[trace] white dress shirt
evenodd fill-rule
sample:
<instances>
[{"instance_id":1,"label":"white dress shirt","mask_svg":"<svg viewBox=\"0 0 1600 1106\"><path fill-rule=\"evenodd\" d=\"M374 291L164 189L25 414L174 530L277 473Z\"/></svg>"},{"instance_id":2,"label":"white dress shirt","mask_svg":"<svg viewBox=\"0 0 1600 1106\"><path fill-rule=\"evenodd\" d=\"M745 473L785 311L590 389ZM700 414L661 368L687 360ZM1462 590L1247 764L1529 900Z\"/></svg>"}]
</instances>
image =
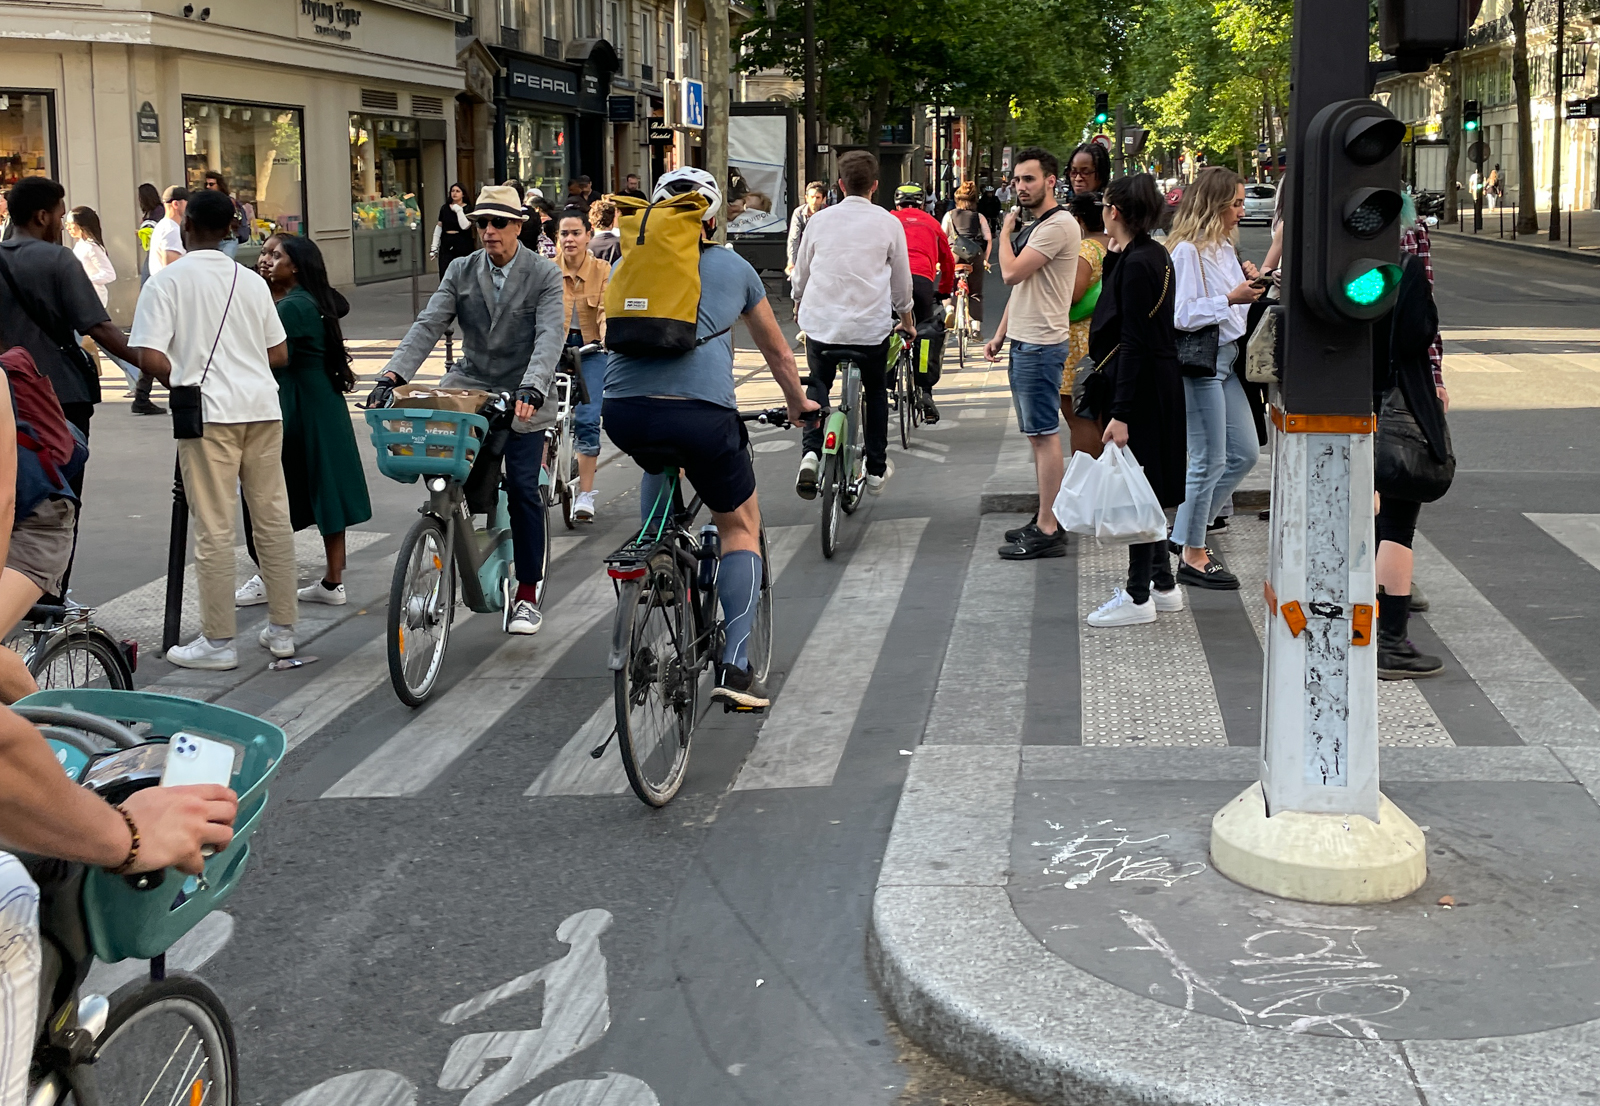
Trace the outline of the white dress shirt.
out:
<instances>
[{"instance_id":1,"label":"white dress shirt","mask_svg":"<svg viewBox=\"0 0 1600 1106\"><path fill-rule=\"evenodd\" d=\"M104 247L90 238L77 240L71 249L81 264L95 289L103 307L108 304L108 286L117 280L115 270Z\"/></svg>"},{"instance_id":2,"label":"white dress shirt","mask_svg":"<svg viewBox=\"0 0 1600 1106\"><path fill-rule=\"evenodd\" d=\"M796 253L792 280L793 294L799 305L798 323L809 339L826 344L874 345L887 339L897 315L912 310L912 285L905 231L897 218L865 197L851 196L810 216Z\"/></svg>"},{"instance_id":3,"label":"white dress shirt","mask_svg":"<svg viewBox=\"0 0 1600 1106\"><path fill-rule=\"evenodd\" d=\"M1219 324L1219 341L1225 343L1237 340L1245 334L1248 311L1247 304L1229 305L1228 294L1247 279L1231 244L1221 243L1209 246L1201 253L1193 243L1185 242L1172 248L1171 255L1176 276L1175 309L1175 326L1181 331L1195 331L1212 324Z\"/></svg>"}]
</instances>

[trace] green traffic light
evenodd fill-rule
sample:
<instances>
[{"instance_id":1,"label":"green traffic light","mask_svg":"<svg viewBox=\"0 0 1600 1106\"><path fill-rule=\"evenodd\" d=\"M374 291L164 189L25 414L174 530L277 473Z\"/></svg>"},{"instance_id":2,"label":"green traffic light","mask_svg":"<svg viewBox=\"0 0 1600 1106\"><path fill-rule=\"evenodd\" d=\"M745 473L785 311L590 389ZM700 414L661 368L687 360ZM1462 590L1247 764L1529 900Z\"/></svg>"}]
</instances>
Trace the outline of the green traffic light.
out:
<instances>
[{"instance_id":1,"label":"green traffic light","mask_svg":"<svg viewBox=\"0 0 1600 1106\"><path fill-rule=\"evenodd\" d=\"M1398 266L1388 265L1378 265L1359 274L1346 282L1344 290L1347 298L1356 305L1366 307L1376 304L1394 287L1398 284L1400 274Z\"/></svg>"},{"instance_id":2,"label":"green traffic light","mask_svg":"<svg viewBox=\"0 0 1600 1106\"><path fill-rule=\"evenodd\" d=\"M1479 122L1476 120L1467 120L1464 125L1464 129L1468 131L1475 131L1479 129Z\"/></svg>"}]
</instances>

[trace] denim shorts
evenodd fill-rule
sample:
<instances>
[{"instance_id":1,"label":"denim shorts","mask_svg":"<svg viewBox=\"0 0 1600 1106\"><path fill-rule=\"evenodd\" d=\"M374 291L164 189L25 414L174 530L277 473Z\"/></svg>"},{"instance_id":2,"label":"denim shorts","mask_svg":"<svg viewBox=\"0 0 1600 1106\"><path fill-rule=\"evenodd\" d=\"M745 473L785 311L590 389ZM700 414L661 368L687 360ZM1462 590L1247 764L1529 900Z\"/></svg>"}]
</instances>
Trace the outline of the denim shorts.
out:
<instances>
[{"instance_id":1,"label":"denim shorts","mask_svg":"<svg viewBox=\"0 0 1600 1106\"><path fill-rule=\"evenodd\" d=\"M1070 342L1046 345L1013 340L1010 344L1008 377L1020 429L1027 436L1048 436L1059 432L1060 406L1060 389Z\"/></svg>"}]
</instances>

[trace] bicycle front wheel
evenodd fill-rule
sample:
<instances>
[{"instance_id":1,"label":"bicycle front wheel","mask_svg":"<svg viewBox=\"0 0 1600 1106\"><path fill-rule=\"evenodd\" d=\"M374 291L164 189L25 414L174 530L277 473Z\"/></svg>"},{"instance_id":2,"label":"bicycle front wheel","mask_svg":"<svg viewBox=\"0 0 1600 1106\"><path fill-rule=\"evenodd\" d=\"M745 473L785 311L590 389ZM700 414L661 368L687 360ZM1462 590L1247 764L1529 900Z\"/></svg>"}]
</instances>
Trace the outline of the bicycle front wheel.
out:
<instances>
[{"instance_id":1,"label":"bicycle front wheel","mask_svg":"<svg viewBox=\"0 0 1600 1106\"><path fill-rule=\"evenodd\" d=\"M644 580L624 586L619 595L618 620L625 620L626 630L615 639L627 643L623 667L614 673L614 692L619 749L630 785L641 800L655 808L667 804L679 790L685 775L695 715L697 686L687 582L669 552L655 557Z\"/></svg>"},{"instance_id":2,"label":"bicycle front wheel","mask_svg":"<svg viewBox=\"0 0 1600 1106\"><path fill-rule=\"evenodd\" d=\"M454 597L454 573L444 571L447 554L445 530L441 520L425 514L405 537L397 557L388 607L387 650L391 681L399 699L411 708L420 707L431 696L443 664L453 612Z\"/></svg>"},{"instance_id":3,"label":"bicycle front wheel","mask_svg":"<svg viewBox=\"0 0 1600 1106\"><path fill-rule=\"evenodd\" d=\"M765 682L770 671L772 644L772 601L770 567L766 532L763 524L760 531L760 543L763 568L763 579L747 646L748 660L753 673L758 680Z\"/></svg>"},{"instance_id":4,"label":"bicycle front wheel","mask_svg":"<svg viewBox=\"0 0 1600 1106\"><path fill-rule=\"evenodd\" d=\"M118 646L102 631L95 629L85 632L68 629L56 634L47 641L27 667L41 690L56 688L105 688L131 691L134 685L132 673Z\"/></svg>"},{"instance_id":5,"label":"bicycle front wheel","mask_svg":"<svg viewBox=\"0 0 1600 1106\"><path fill-rule=\"evenodd\" d=\"M154 1103L203 1103L207 1106L238 1106L237 1051L233 1029L222 1001L207 985L191 975L171 974L158 983L142 979L123 987L112 998L105 1035L100 1042L93 1070L104 1106L144 1106Z\"/></svg>"}]
</instances>

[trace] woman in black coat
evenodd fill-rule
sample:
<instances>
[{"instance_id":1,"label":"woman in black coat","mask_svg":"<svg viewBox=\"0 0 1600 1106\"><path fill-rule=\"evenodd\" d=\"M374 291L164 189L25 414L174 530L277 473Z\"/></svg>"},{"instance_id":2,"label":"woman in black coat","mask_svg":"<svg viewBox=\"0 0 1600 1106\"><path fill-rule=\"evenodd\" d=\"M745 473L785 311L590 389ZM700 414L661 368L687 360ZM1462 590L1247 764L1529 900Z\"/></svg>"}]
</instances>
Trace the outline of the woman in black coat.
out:
<instances>
[{"instance_id":1,"label":"woman in black coat","mask_svg":"<svg viewBox=\"0 0 1600 1106\"><path fill-rule=\"evenodd\" d=\"M1443 463L1451 456L1443 403L1435 385L1429 351L1438 329L1438 315L1422 260L1404 252L1396 307L1373 325L1374 409L1382 420L1387 391L1396 388L1420 427L1435 461ZM1436 675L1444 669L1440 658L1422 653L1407 639L1413 564L1412 547L1421 503L1380 489L1376 534L1379 544L1375 565L1379 605L1378 666L1380 676L1387 679L1412 679Z\"/></svg>"},{"instance_id":2,"label":"woman in black coat","mask_svg":"<svg viewBox=\"0 0 1600 1106\"><path fill-rule=\"evenodd\" d=\"M1177 359L1174 317L1174 276L1169 253L1148 235L1161 219L1163 202L1151 175L1115 178L1105 190L1103 215L1112 242L1090 331L1090 354L1099 370L1089 395L1099 417L1107 422L1104 442L1131 448L1163 508L1177 508L1184 500L1187 463L1187 428L1182 377ZM1155 622L1158 611L1181 611L1184 604L1169 563L1166 536L1157 542L1130 545L1128 584L1085 620L1093 627L1110 627Z\"/></svg>"},{"instance_id":3,"label":"woman in black coat","mask_svg":"<svg viewBox=\"0 0 1600 1106\"><path fill-rule=\"evenodd\" d=\"M455 259L469 255L478 248L471 222L465 214L468 202L464 186L457 182L451 185L448 202L441 207L433 238L431 251L438 261L438 269L441 275Z\"/></svg>"}]
</instances>

